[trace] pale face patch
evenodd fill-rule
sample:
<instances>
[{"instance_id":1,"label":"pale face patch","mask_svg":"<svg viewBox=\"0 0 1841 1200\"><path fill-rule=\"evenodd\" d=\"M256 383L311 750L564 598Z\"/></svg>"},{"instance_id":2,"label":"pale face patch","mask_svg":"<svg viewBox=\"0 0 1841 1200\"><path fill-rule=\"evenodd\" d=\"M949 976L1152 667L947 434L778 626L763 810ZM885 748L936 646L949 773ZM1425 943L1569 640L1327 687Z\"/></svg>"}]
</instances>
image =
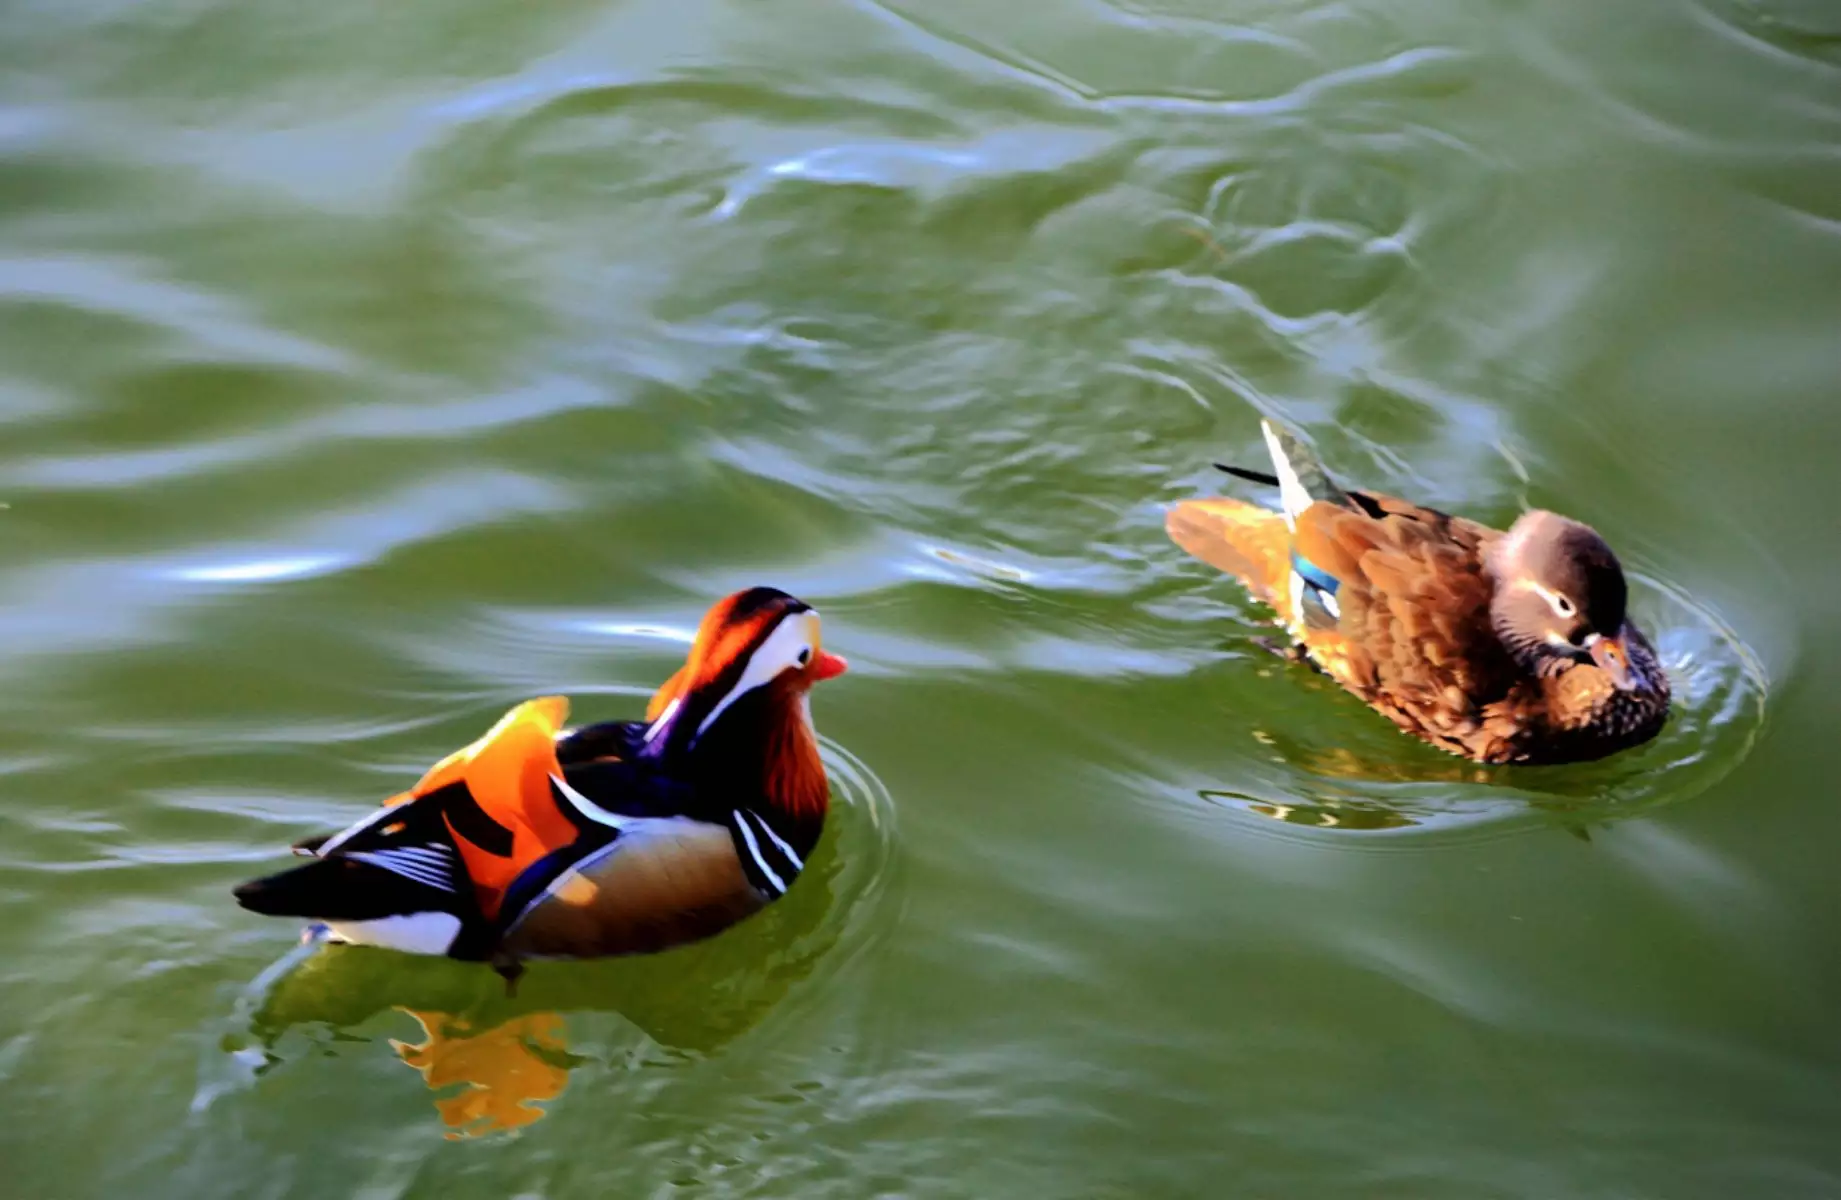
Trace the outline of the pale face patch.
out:
<instances>
[{"instance_id":1,"label":"pale face patch","mask_svg":"<svg viewBox=\"0 0 1841 1200\"><path fill-rule=\"evenodd\" d=\"M788 670L803 670L817 652L819 624L816 612L806 610L786 616L766 639L749 655L745 669L734 687L716 704L698 727L697 736L703 735L732 704L750 691L768 684Z\"/></svg>"}]
</instances>

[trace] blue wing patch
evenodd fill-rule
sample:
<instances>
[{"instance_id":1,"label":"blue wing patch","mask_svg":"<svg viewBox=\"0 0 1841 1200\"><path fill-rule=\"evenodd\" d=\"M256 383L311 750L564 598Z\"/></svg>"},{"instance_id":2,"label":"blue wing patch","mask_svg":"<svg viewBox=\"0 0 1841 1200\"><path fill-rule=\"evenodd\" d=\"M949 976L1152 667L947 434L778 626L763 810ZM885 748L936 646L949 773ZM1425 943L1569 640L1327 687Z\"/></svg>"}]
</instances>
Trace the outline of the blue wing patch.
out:
<instances>
[{"instance_id":1,"label":"blue wing patch","mask_svg":"<svg viewBox=\"0 0 1841 1200\"><path fill-rule=\"evenodd\" d=\"M1292 569L1316 590L1333 596L1339 591L1340 581L1300 555L1294 550L1291 555Z\"/></svg>"},{"instance_id":2,"label":"blue wing patch","mask_svg":"<svg viewBox=\"0 0 1841 1200\"><path fill-rule=\"evenodd\" d=\"M1329 629L1338 625L1340 618L1340 607L1336 598L1341 582L1294 551L1291 555L1291 563L1294 576L1303 585L1295 590L1301 616L1307 626L1316 629Z\"/></svg>"}]
</instances>

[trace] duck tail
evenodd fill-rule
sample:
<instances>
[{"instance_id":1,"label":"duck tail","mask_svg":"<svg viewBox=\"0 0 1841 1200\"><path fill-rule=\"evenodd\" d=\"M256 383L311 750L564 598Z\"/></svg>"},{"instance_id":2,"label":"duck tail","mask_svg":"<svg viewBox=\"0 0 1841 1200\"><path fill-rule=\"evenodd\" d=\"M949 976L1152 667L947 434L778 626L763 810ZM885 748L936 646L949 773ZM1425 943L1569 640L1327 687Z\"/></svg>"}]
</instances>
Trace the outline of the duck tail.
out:
<instances>
[{"instance_id":1,"label":"duck tail","mask_svg":"<svg viewBox=\"0 0 1841 1200\"><path fill-rule=\"evenodd\" d=\"M1255 597L1288 617L1288 579L1290 571L1290 531L1283 516L1270 508L1237 499L1222 497L1178 502L1166 515L1166 531L1173 541L1190 555L1238 578Z\"/></svg>"},{"instance_id":2,"label":"duck tail","mask_svg":"<svg viewBox=\"0 0 1841 1200\"><path fill-rule=\"evenodd\" d=\"M1347 506L1349 502L1347 494L1333 482L1314 453L1299 437L1266 418L1260 423L1271 458L1287 523L1294 528L1299 515L1314 503L1321 501Z\"/></svg>"},{"instance_id":3,"label":"duck tail","mask_svg":"<svg viewBox=\"0 0 1841 1200\"><path fill-rule=\"evenodd\" d=\"M316 859L285 871L246 882L232 891L240 907L262 915L332 922L363 921L453 907L454 893L377 865L342 855Z\"/></svg>"}]
</instances>

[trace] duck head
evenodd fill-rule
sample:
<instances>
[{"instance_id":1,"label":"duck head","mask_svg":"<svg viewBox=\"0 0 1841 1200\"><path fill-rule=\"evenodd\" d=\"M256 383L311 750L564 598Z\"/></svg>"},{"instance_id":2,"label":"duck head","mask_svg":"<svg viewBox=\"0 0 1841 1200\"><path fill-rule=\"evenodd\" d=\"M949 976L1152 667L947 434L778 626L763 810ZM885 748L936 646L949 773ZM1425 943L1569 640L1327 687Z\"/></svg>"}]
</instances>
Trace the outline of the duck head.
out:
<instances>
[{"instance_id":1,"label":"duck head","mask_svg":"<svg viewBox=\"0 0 1841 1200\"><path fill-rule=\"evenodd\" d=\"M846 660L821 648L819 615L807 604L777 589L758 587L738 592L716 603L703 618L685 666L661 687L648 706L644 753L681 771L700 785L744 796L757 794L789 816L800 819L822 818L828 803L828 787L811 720L808 694L812 685L845 672Z\"/></svg>"},{"instance_id":2,"label":"duck head","mask_svg":"<svg viewBox=\"0 0 1841 1200\"><path fill-rule=\"evenodd\" d=\"M1642 637L1627 620L1627 584L1619 560L1602 538L1588 526L1545 510L1526 512L1490 550L1486 562L1494 583L1490 612L1495 633L1512 655L1534 674L1550 678L1582 662L1596 665L1620 692L1650 688L1648 654L1632 655L1631 645Z\"/></svg>"}]
</instances>

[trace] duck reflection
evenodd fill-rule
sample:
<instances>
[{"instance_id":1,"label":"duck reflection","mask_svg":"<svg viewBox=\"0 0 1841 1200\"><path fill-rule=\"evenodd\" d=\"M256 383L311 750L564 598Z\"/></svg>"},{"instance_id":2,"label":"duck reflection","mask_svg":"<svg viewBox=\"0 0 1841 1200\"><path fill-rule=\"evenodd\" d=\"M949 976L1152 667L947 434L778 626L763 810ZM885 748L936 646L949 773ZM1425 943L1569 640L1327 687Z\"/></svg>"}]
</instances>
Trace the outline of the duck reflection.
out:
<instances>
[{"instance_id":1,"label":"duck reflection","mask_svg":"<svg viewBox=\"0 0 1841 1200\"><path fill-rule=\"evenodd\" d=\"M560 1095L567 1084L568 1068L563 1018L555 1012L529 1013L482 1031L471 1026L465 1018L449 1014L402 1009L422 1026L426 1040L417 1045L394 1039L389 1043L403 1062L421 1072L428 1087L437 1092L459 1087L434 1099L450 1140L506 1131L534 1123L546 1113L539 1105Z\"/></svg>"},{"instance_id":2,"label":"duck reflection","mask_svg":"<svg viewBox=\"0 0 1841 1200\"><path fill-rule=\"evenodd\" d=\"M1322 802L1274 802L1227 791L1205 790L1199 794L1206 800L1222 803L1289 824L1315 828L1337 828L1360 831L1382 830L1409 827L1420 823L1408 814L1382 805L1352 800L1329 799Z\"/></svg>"},{"instance_id":3,"label":"duck reflection","mask_svg":"<svg viewBox=\"0 0 1841 1200\"><path fill-rule=\"evenodd\" d=\"M830 921L840 861L834 839L827 837L815 851L796 887L777 903L715 938L655 955L573 962L536 962L509 996L502 980L481 965L402 954L365 946L324 944L273 985L253 1017L252 1032L271 1052L290 1030L317 1027L348 1031L394 1008L420 1026L421 1041L389 1040L396 1057L421 1074L450 1139L474 1138L527 1127L545 1116L545 1105L563 1095L571 1071L594 1060L570 1052L565 1013L617 1012L662 1047L697 1056L715 1051L761 1021L799 981L807 977L840 934Z\"/></svg>"},{"instance_id":4,"label":"duck reflection","mask_svg":"<svg viewBox=\"0 0 1841 1200\"><path fill-rule=\"evenodd\" d=\"M1302 778L1286 780L1286 794L1277 798L1224 789L1202 789L1201 798L1294 826L1360 832L1469 824L1515 814L1544 816L1576 835L1584 836L1585 823L1602 823L1633 814L1635 807L1621 804L1614 786L1633 772L1628 765L1589 764L1580 766L1525 768L1484 766L1399 745L1371 749L1360 743L1328 746L1256 730L1253 736L1271 751L1274 760L1295 769Z\"/></svg>"}]
</instances>

